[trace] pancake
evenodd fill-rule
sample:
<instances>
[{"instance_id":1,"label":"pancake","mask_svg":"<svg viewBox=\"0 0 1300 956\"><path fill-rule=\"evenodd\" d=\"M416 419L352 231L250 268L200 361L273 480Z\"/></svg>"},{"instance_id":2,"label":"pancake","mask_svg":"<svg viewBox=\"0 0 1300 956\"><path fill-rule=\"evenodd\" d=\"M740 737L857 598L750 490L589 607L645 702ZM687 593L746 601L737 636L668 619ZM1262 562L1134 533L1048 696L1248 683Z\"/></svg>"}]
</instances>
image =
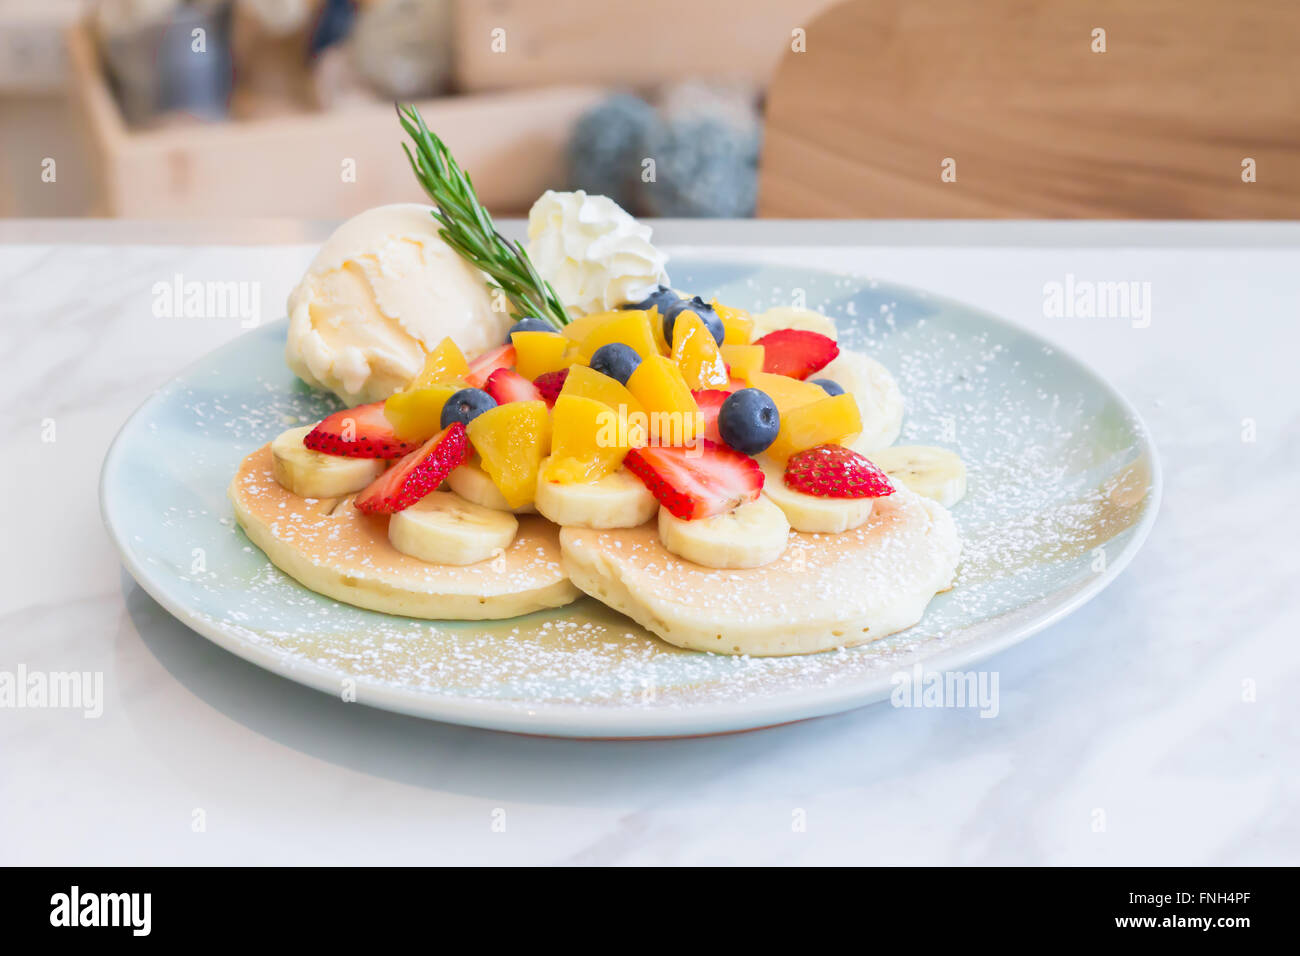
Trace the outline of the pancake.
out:
<instances>
[{"instance_id":1,"label":"pancake","mask_svg":"<svg viewBox=\"0 0 1300 956\"><path fill-rule=\"evenodd\" d=\"M352 496L334 499L303 499L282 488L274 478L269 444L246 456L228 489L237 521L251 540L279 568L313 591L355 606L391 614L430 619L504 619L542 609L568 605L581 595L563 572L557 527L539 516L519 515L519 533L499 558L467 566L433 565L398 552L387 539L388 517L363 515L352 506Z\"/></svg>"},{"instance_id":2,"label":"pancake","mask_svg":"<svg viewBox=\"0 0 1300 956\"><path fill-rule=\"evenodd\" d=\"M759 656L802 654L866 643L914 625L921 617L934 594L950 587L961 549L953 517L941 505L902 489L878 501L866 525L837 535L792 533L788 548L776 562L748 570L714 570L681 559L661 546L654 521L632 529L604 530L564 528L559 536L566 570L575 585L672 644L693 650Z\"/></svg>"}]
</instances>

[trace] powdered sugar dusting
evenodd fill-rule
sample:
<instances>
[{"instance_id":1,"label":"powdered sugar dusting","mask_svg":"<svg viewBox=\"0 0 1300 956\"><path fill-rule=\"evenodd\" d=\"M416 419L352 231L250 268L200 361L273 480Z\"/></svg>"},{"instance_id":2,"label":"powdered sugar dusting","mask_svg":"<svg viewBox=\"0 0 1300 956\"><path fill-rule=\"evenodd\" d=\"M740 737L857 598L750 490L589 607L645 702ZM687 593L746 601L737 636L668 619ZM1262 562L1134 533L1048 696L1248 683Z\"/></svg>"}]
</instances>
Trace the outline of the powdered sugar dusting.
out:
<instances>
[{"instance_id":1,"label":"powdered sugar dusting","mask_svg":"<svg viewBox=\"0 0 1300 956\"><path fill-rule=\"evenodd\" d=\"M532 709L557 704L597 708L681 708L857 682L893 672L931 654L985 639L1086 587L1120 551L1145 507L1148 476L1136 425L1082 370L1030 337L923 294L853 278L782 270L678 264L673 275L680 286L750 309L791 303L798 288L808 304L836 317L845 346L864 350L893 370L907 403L901 442L941 445L959 451L969 468L968 496L952 510L964 550L953 590L935 598L921 623L905 632L853 649L789 658L750 658L683 651L665 644L592 599L502 622L435 623L362 611L310 593L269 564L232 521L224 489L244 456L285 428L320 418L338 404L297 384L282 365L283 325L257 330L171 386L146 408L124 439L122 477L131 490L131 550L138 560L166 577L196 616L287 662L415 695L489 699ZM863 599L830 573L820 583L827 601ZM717 592L697 599L725 604L730 571L709 575ZM289 518L276 533L299 533Z\"/></svg>"}]
</instances>

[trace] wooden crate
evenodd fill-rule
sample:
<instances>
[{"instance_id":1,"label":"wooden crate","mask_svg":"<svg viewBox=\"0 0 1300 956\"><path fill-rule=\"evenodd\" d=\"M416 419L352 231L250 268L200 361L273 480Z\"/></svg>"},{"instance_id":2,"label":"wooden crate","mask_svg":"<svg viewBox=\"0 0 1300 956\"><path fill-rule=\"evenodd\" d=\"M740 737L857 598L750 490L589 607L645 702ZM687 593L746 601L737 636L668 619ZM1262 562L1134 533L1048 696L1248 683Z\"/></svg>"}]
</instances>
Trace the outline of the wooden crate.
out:
<instances>
[{"instance_id":1,"label":"wooden crate","mask_svg":"<svg viewBox=\"0 0 1300 956\"><path fill-rule=\"evenodd\" d=\"M399 145L404 137L392 106L357 107L338 111L137 131L126 126L103 73L92 37L80 25L67 33L73 92L89 136L97 178L97 214L152 219L274 217L340 219L382 203L424 199ZM445 140L472 176L482 200L494 213L523 214L544 189L564 185L563 155L567 136L578 116L605 94L597 86L560 86L517 92L442 98L417 104L430 127ZM355 183L343 180L344 161L355 162Z\"/></svg>"},{"instance_id":2,"label":"wooden crate","mask_svg":"<svg viewBox=\"0 0 1300 956\"><path fill-rule=\"evenodd\" d=\"M703 78L736 81L762 87L792 42L792 31L802 27L835 0L646 0L456 0L456 75L460 88L471 91L519 88L548 83L573 82L646 88L683 79ZM504 52L493 40L504 37Z\"/></svg>"}]
</instances>

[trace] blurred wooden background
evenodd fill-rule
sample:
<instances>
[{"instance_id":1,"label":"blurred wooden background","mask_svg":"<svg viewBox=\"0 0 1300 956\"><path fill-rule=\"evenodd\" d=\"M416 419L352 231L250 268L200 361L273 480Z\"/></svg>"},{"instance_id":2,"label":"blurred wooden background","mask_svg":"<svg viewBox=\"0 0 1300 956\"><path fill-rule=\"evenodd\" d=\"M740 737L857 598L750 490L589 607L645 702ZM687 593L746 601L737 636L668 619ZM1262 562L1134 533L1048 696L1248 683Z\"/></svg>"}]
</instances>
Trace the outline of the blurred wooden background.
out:
<instances>
[{"instance_id":1,"label":"blurred wooden background","mask_svg":"<svg viewBox=\"0 0 1300 956\"><path fill-rule=\"evenodd\" d=\"M824 13L808 27L807 53L786 53L769 88L759 190L759 215L776 217L1277 218L1300 218L1300 2L1285 0L851 0ZM955 182L942 180L944 159L954 160ZM1253 159L1256 182L1242 181L1244 161ZM1096 29L1104 30L1105 52L1094 52Z\"/></svg>"},{"instance_id":2,"label":"blurred wooden background","mask_svg":"<svg viewBox=\"0 0 1300 956\"><path fill-rule=\"evenodd\" d=\"M647 92L689 78L735 81L766 92L758 214L775 217L895 217L1300 218L1300 0L674 0L447 0L454 7L454 90L420 105L473 174L490 209L519 215L544 188L564 185L564 146L576 117L616 88ZM138 129L126 126L81 19L88 0L2 0L0 22L0 215L112 215L142 218L243 217L343 218L376 203L420 197L401 154L391 105L371 102L323 112L272 108L227 122ZM42 183L39 166L45 157L58 158L59 183ZM349 157L358 164L355 182L340 177L340 163ZM1256 182L1242 182L1245 160L1252 160ZM1105 52L1094 52L1097 29L1104 30ZM942 180L945 159L956 181ZM492 44L503 29L504 51Z\"/></svg>"},{"instance_id":3,"label":"blurred wooden background","mask_svg":"<svg viewBox=\"0 0 1300 956\"><path fill-rule=\"evenodd\" d=\"M464 0L458 3L456 23L457 78L462 89L477 91L529 87L545 83L598 83L610 86L642 88L686 78L738 81L764 86L790 44L792 29L805 27L818 13L835 4L833 0L555 0ZM505 52L495 52L487 40L494 29L502 29L508 44Z\"/></svg>"},{"instance_id":4,"label":"blurred wooden background","mask_svg":"<svg viewBox=\"0 0 1300 956\"><path fill-rule=\"evenodd\" d=\"M6 42L19 15L0 5L0 140L9 139L0 168L0 215L99 215L147 218L283 217L342 218L379 203L423 198L399 149L400 133L390 102L349 103L335 110L314 112L236 92L235 120L206 124L182 122L148 130L126 124L102 65L100 51L82 18L93 0L0 0L23 5L24 52L51 3L63 5L49 23L63 39L55 44L38 34L50 51L48 73L61 75L37 89L24 82L31 63L17 63ZM496 213L521 215L544 188L565 186L564 149L572 126L584 110L619 88L644 92L692 78L740 82L761 92L789 42L791 32L835 0L663 0L647 5L641 0L446 0L453 8L454 89L446 95L419 101L421 111L469 169L486 204ZM40 162L53 154L58 159L59 183L40 183ZM273 74L268 58L291 44L270 45L256 61ZM356 160L355 182L339 177L344 159ZM268 84L293 89L295 77L270 75Z\"/></svg>"}]
</instances>

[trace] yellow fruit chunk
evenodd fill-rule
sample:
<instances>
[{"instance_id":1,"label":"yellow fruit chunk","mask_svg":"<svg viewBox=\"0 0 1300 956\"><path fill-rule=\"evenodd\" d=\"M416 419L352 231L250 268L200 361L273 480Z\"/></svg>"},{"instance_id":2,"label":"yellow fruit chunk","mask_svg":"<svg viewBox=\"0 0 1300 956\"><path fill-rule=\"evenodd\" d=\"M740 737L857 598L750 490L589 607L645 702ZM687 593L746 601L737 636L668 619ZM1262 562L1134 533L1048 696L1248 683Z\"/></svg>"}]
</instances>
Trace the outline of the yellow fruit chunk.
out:
<instances>
[{"instance_id":1,"label":"yellow fruit chunk","mask_svg":"<svg viewBox=\"0 0 1300 956\"><path fill-rule=\"evenodd\" d=\"M627 387L648 415L648 425L650 441L666 445L686 444L704 431L697 404L679 366L666 356L653 355L644 359L628 379Z\"/></svg>"},{"instance_id":2,"label":"yellow fruit chunk","mask_svg":"<svg viewBox=\"0 0 1300 956\"><path fill-rule=\"evenodd\" d=\"M542 331L515 332L511 337L516 352L515 369L518 374L531 381L545 373L559 370L567 366L565 359L566 351L571 343L563 335Z\"/></svg>"},{"instance_id":3,"label":"yellow fruit chunk","mask_svg":"<svg viewBox=\"0 0 1300 956\"><path fill-rule=\"evenodd\" d=\"M443 407L453 393L468 386L462 381L408 389L390 396L384 403L384 413L399 438L410 441L425 441L441 430L441 415Z\"/></svg>"},{"instance_id":4,"label":"yellow fruit chunk","mask_svg":"<svg viewBox=\"0 0 1300 956\"><path fill-rule=\"evenodd\" d=\"M535 493L540 462L549 453L551 437L550 419L544 400L532 400L509 403L492 408L472 419L467 427L468 436L480 458L482 466L512 509L531 504Z\"/></svg>"},{"instance_id":5,"label":"yellow fruit chunk","mask_svg":"<svg viewBox=\"0 0 1300 956\"><path fill-rule=\"evenodd\" d=\"M806 381L795 379L791 377L758 371L752 374L748 380L751 386L762 390L772 399L783 417L788 411L826 398L827 394L821 387Z\"/></svg>"},{"instance_id":6,"label":"yellow fruit chunk","mask_svg":"<svg viewBox=\"0 0 1300 956\"><path fill-rule=\"evenodd\" d=\"M710 303L722 322L724 329L724 338L723 345L749 345L752 341L752 333L754 326L754 321L745 310L722 305L715 299Z\"/></svg>"},{"instance_id":7,"label":"yellow fruit chunk","mask_svg":"<svg viewBox=\"0 0 1300 956\"><path fill-rule=\"evenodd\" d=\"M576 483L596 481L620 467L630 445L626 427L620 427L620 416L606 404L589 397L562 393L556 400L552 413L551 459L542 478L561 483Z\"/></svg>"},{"instance_id":8,"label":"yellow fruit chunk","mask_svg":"<svg viewBox=\"0 0 1300 956\"><path fill-rule=\"evenodd\" d=\"M617 342L631 346L642 358L658 353L647 312L642 310L623 310L615 318L600 324L581 340L579 352L581 361L587 363L600 346Z\"/></svg>"},{"instance_id":9,"label":"yellow fruit chunk","mask_svg":"<svg viewBox=\"0 0 1300 956\"><path fill-rule=\"evenodd\" d=\"M628 413L645 411L640 403L626 387L615 379L582 365L573 365L560 392L560 396L571 395L595 399L617 411L622 407Z\"/></svg>"},{"instance_id":10,"label":"yellow fruit chunk","mask_svg":"<svg viewBox=\"0 0 1300 956\"><path fill-rule=\"evenodd\" d=\"M423 369L408 387L412 389L463 380L469 375L469 365L464 355L452 339L445 338L426 356Z\"/></svg>"},{"instance_id":11,"label":"yellow fruit chunk","mask_svg":"<svg viewBox=\"0 0 1300 956\"><path fill-rule=\"evenodd\" d=\"M725 388L729 381L726 365L713 336L696 313L688 309L678 314L673 330L674 340L671 358L678 363L688 386L693 390L720 388Z\"/></svg>"},{"instance_id":12,"label":"yellow fruit chunk","mask_svg":"<svg viewBox=\"0 0 1300 956\"><path fill-rule=\"evenodd\" d=\"M657 306L647 312L657 349L660 354L666 355L671 351L670 346L666 339L663 328L663 316Z\"/></svg>"},{"instance_id":13,"label":"yellow fruit chunk","mask_svg":"<svg viewBox=\"0 0 1300 956\"><path fill-rule=\"evenodd\" d=\"M742 345L728 344L724 343L719 349L723 359L730 368L731 378L738 379L748 382L753 374L762 370L765 356L765 347L758 345Z\"/></svg>"},{"instance_id":14,"label":"yellow fruit chunk","mask_svg":"<svg viewBox=\"0 0 1300 956\"><path fill-rule=\"evenodd\" d=\"M795 453L823 444L841 444L862 431L862 422L856 401L851 394L846 393L806 404L781 414L781 427L776 439L766 453L779 462L784 462Z\"/></svg>"},{"instance_id":15,"label":"yellow fruit chunk","mask_svg":"<svg viewBox=\"0 0 1300 956\"><path fill-rule=\"evenodd\" d=\"M622 316L622 310L592 313L573 320L561 329L561 334L575 343L579 343L596 328L605 323Z\"/></svg>"}]
</instances>

